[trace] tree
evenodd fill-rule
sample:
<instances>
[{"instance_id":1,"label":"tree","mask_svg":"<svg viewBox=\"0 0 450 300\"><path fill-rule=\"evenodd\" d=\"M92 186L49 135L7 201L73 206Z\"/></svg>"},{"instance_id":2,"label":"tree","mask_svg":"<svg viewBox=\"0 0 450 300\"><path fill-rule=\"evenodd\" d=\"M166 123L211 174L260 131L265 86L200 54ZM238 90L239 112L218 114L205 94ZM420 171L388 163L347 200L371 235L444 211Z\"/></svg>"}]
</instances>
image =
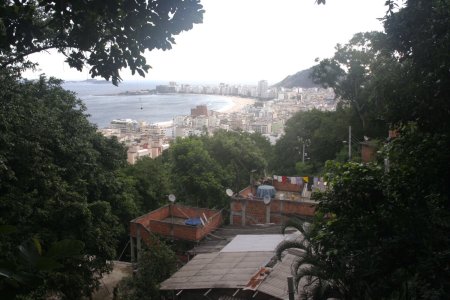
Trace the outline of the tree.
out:
<instances>
[{"instance_id":1,"label":"tree","mask_svg":"<svg viewBox=\"0 0 450 300\"><path fill-rule=\"evenodd\" d=\"M448 73L450 58L447 49L449 44L448 25L450 10L449 1L424 1L408 0L403 7L394 13L392 1L387 1L389 12L384 21L386 32L376 56L368 69L362 69L351 79L353 65L343 68L338 64L333 66L330 59L322 65L322 79L326 80L328 75L332 76L334 84L341 84L342 80L355 83L364 82L364 87L356 85L356 89L366 94L360 101L368 101L375 96L379 98L385 120L397 128L400 136L385 145L380 155L381 160L372 164L328 164L327 175L330 189L324 193L315 195L320 204L308 238L307 246L314 250L300 256L300 261L309 264L311 279L332 284L339 292L332 297L343 299L446 299L450 297L449 235L450 225L449 183L450 179L449 129L450 111L448 107L449 78ZM296 265L294 269L300 277L305 274L305 270Z\"/></svg>"},{"instance_id":2,"label":"tree","mask_svg":"<svg viewBox=\"0 0 450 300\"><path fill-rule=\"evenodd\" d=\"M326 87L332 87L337 96L341 102L350 106L354 111L358 117L364 134L374 137L378 137L386 131L386 125L382 118L383 108L382 98L375 92L376 85L373 83L375 63L381 60L385 52L380 50L381 45L384 41L385 35L380 32L357 33L349 42L343 46L339 44L336 47L336 52L332 58L322 60L318 65L313 68L312 76L315 83L319 83Z\"/></svg>"},{"instance_id":3,"label":"tree","mask_svg":"<svg viewBox=\"0 0 450 300\"><path fill-rule=\"evenodd\" d=\"M267 165L266 152L270 156L271 147L269 143L260 135L237 132L218 131L211 137L203 137L205 148L218 165L227 173L228 178L232 178L234 182L230 182L230 187L237 191L242 189L249 185L249 176L255 176L255 178L263 175Z\"/></svg>"},{"instance_id":4,"label":"tree","mask_svg":"<svg viewBox=\"0 0 450 300\"><path fill-rule=\"evenodd\" d=\"M286 122L285 131L285 135L278 140L274 150L275 153L271 168L276 172L288 175L309 175L307 174L298 174L296 168L296 163L303 163L303 159L309 166L309 172L317 174L323 167L325 161L333 159L343 146L342 140L347 139L348 126L350 119L346 110L340 109L336 112L323 112L315 109L310 111L300 112L295 115ZM305 158L302 157L305 152Z\"/></svg>"},{"instance_id":5,"label":"tree","mask_svg":"<svg viewBox=\"0 0 450 300\"><path fill-rule=\"evenodd\" d=\"M393 141L385 147L386 157L390 157L388 170L380 163L367 164L349 163L344 164L328 163L326 176L331 188L324 193L315 194L316 200L320 202L314 221L304 233L304 239L298 244L286 243L280 245L279 253L288 248L298 248L303 251L294 267L297 281L304 278L312 294L319 287L323 292L332 293L333 297L342 299L446 299L450 294L450 285L447 279L450 275L449 258L450 239L448 235L450 228L449 189L446 183L450 177L449 165L450 155L445 149L448 136L422 133L413 126L403 129L399 138Z\"/></svg>"},{"instance_id":6,"label":"tree","mask_svg":"<svg viewBox=\"0 0 450 300\"><path fill-rule=\"evenodd\" d=\"M175 42L174 36L184 31L192 28L193 24L202 23L203 10L199 0L174 0L134 1L130 0L122 1L117 0L104 2L100 0L86 1L35 1L21 0L17 1L7 0L0 3L0 68L15 66L30 66L26 64L28 55L50 49L55 49L66 56L69 65L81 71L85 65L90 66L90 73L92 77L100 76L117 84L121 80L119 71L123 68L129 68L143 77L150 67L143 55L146 50L160 49L165 50L170 49Z\"/></svg>"},{"instance_id":7,"label":"tree","mask_svg":"<svg viewBox=\"0 0 450 300\"><path fill-rule=\"evenodd\" d=\"M134 201L139 208L139 212L142 214L155 209L161 206L167 198L167 195L170 194L170 189L169 170L166 164L163 163L162 159L157 158L157 159L144 158L139 160L133 165L129 165L122 169L122 174L130 180L135 192L133 196Z\"/></svg>"},{"instance_id":8,"label":"tree","mask_svg":"<svg viewBox=\"0 0 450 300\"><path fill-rule=\"evenodd\" d=\"M387 40L386 48L398 64L396 68L392 68L383 82L383 92L387 100L390 120L394 123L400 123L404 124L412 121L417 123L419 127L430 132L437 132L448 133L450 129L450 78L449 74L450 62L450 55L449 51L450 41L448 22L450 15L450 0L434 0L426 1L410 0L405 3L404 7L397 12L388 14L385 19L385 28Z\"/></svg>"},{"instance_id":9,"label":"tree","mask_svg":"<svg viewBox=\"0 0 450 300\"><path fill-rule=\"evenodd\" d=\"M168 153L171 170L173 186L175 190L177 198L191 205L203 207L219 207L221 208L225 206L226 197L224 192L230 181L226 173L222 168L211 156L205 148L204 144L201 139L194 137L183 139L177 139L171 146Z\"/></svg>"},{"instance_id":10,"label":"tree","mask_svg":"<svg viewBox=\"0 0 450 300\"><path fill-rule=\"evenodd\" d=\"M177 260L174 252L163 242L155 238L154 243L149 248L142 251L140 260L138 262L138 268L135 276L131 278L126 278L120 282L118 286L115 290L115 295L114 299L119 300L160 299L159 284L163 281L171 276L175 272L177 265Z\"/></svg>"},{"instance_id":11,"label":"tree","mask_svg":"<svg viewBox=\"0 0 450 300\"><path fill-rule=\"evenodd\" d=\"M334 266L327 261L323 259L322 253L328 252L321 244L315 243L313 239L317 234L318 227L312 224L299 219L289 219L282 227L282 233L284 234L287 228L291 228L296 229L299 235L296 239L285 240L278 245L276 249L276 255L278 260L282 260L284 251L291 249L295 249L298 254L292 265L292 269L297 290L301 289L299 292L301 299L315 299L341 298L345 293L345 288L334 273L337 270L331 270Z\"/></svg>"},{"instance_id":12,"label":"tree","mask_svg":"<svg viewBox=\"0 0 450 300\"><path fill-rule=\"evenodd\" d=\"M99 277L110 269L108 260L114 259L118 238L123 234L130 218L135 212L134 202L124 194L126 182L117 180L115 172L126 163L125 148L114 139L108 139L99 134L86 118L84 105L73 94L62 89L58 80L41 77L37 82L20 81L2 70L0 84L0 225L14 225L17 229L17 234L9 235L0 242L0 259L19 264L15 249L24 241L33 238L39 239L45 252L53 243L66 239L78 240L85 244L81 255L63 260L61 269L37 273L44 283L38 288L46 292L55 292L68 299L78 299L83 296L88 296L98 284ZM5 287L0 281L0 288Z\"/></svg>"}]
</instances>

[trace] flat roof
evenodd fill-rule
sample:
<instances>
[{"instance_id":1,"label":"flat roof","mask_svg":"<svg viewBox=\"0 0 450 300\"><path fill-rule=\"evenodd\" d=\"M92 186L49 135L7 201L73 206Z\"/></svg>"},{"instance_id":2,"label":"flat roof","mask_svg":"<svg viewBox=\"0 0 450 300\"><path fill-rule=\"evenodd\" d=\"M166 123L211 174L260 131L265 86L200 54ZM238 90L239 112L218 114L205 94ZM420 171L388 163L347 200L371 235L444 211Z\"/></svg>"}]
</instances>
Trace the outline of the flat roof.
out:
<instances>
[{"instance_id":1,"label":"flat roof","mask_svg":"<svg viewBox=\"0 0 450 300\"><path fill-rule=\"evenodd\" d=\"M228 244L219 252L250 252L269 251L273 252L276 248L278 244L286 238L286 236L279 234L275 234L255 235L249 234L251 235L238 235Z\"/></svg>"}]
</instances>

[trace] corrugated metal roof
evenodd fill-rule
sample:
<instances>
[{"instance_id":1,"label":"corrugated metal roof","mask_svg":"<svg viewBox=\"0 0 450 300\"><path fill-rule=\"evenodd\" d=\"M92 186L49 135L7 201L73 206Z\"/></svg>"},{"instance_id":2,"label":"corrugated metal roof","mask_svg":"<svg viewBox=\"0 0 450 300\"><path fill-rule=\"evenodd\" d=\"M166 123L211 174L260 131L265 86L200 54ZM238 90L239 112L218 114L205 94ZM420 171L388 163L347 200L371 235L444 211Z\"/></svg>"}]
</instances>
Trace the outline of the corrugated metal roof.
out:
<instances>
[{"instance_id":1,"label":"corrugated metal roof","mask_svg":"<svg viewBox=\"0 0 450 300\"><path fill-rule=\"evenodd\" d=\"M168 279L161 283L161 290L201 289L218 288L243 288L251 277L260 267L265 265L274 255L273 251L267 252L223 252L217 253L199 254Z\"/></svg>"},{"instance_id":2,"label":"corrugated metal roof","mask_svg":"<svg viewBox=\"0 0 450 300\"><path fill-rule=\"evenodd\" d=\"M257 289L258 291L272 296L279 299L288 299L288 294L287 277L292 276L291 271L291 266L296 256L291 254L287 254L283 257L282 261L277 263L274 267L272 271L259 286Z\"/></svg>"}]
</instances>

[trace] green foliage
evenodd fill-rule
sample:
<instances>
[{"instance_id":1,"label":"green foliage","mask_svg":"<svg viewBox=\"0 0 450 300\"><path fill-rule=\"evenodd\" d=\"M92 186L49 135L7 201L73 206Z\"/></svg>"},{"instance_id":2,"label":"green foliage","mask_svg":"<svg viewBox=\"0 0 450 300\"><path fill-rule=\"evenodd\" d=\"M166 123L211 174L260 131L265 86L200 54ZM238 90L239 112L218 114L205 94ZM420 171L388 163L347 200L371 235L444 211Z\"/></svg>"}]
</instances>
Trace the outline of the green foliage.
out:
<instances>
[{"instance_id":1,"label":"green foliage","mask_svg":"<svg viewBox=\"0 0 450 300\"><path fill-rule=\"evenodd\" d=\"M447 184L450 177L449 165L450 155L446 149L450 141L448 135L422 133L412 126L403 130L400 137L386 146L385 152L390 161L388 172L383 165L350 163L342 164L328 162L327 177L331 188L323 194L315 194L316 200L320 201L316 217L308 232L304 233L305 238L300 245L280 245L281 249L293 247L304 249L297 266L296 273L298 280L315 272L309 283L312 293L320 280L329 284L328 291L333 291L335 297L343 299L446 299L450 294L450 286L447 279L450 275L450 269L448 268L450 240L448 233L450 229L449 189Z\"/></svg>"},{"instance_id":2,"label":"green foliage","mask_svg":"<svg viewBox=\"0 0 450 300\"><path fill-rule=\"evenodd\" d=\"M130 184L134 192L132 196L135 202L139 207L139 212L144 213L155 209L164 204L170 191L169 168L163 163L162 159L156 159L144 158L139 160L133 165L129 165L122 169L122 176L130 181Z\"/></svg>"},{"instance_id":3,"label":"green foliage","mask_svg":"<svg viewBox=\"0 0 450 300\"><path fill-rule=\"evenodd\" d=\"M311 299L331 297L342 299L448 299L450 295L450 268L448 263L450 259L450 221L449 186L450 178L449 95L448 69L450 63L448 25L450 10L449 1L408 1L399 11L394 11L394 1L386 1L389 10L385 20L386 34L370 33L357 35L344 47L338 46L334 58L321 61L314 74L317 80L334 88L337 94L356 111L365 133L369 131L377 114L400 130L400 136L384 146L379 163L367 164L349 163L345 164L327 163L327 175L331 188L325 193L314 195L320 202L316 218L300 244L283 245L285 248L297 247L303 250L294 269L298 278L307 278Z\"/></svg>"},{"instance_id":4,"label":"green foliage","mask_svg":"<svg viewBox=\"0 0 450 300\"><path fill-rule=\"evenodd\" d=\"M280 243L276 249L276 255L279 260L283 259L283 253L287 250L294 249L298 254L292 265L291 269L293 273L297 289L299 292L301 299L317 299L340 298L344 293L345 287L339 280L334 272L336 272L334 263L323 258L322 253L330 254L334 252L327 249L321 244L314 241L319 229L315 224L311 224L298 219L289 219L282 227L283 234L287 228L293 228L298 230L298 237L293 240L286 240ZM337 270L341 276L345 270ZM316 218L322 218L319 214Z\"/></svg>"},{"instance_id":5,"label":"green foliage","mask_svg":"<svg viewBox=\"0 0 450 300\"><path fill-rule=\"evenodd\" d=\"M195 206L223 208L228 206L228 197L224 194L227 187L238 191L249 185L250 176L258 177L263 174L267 165L265 155L271 156L272 147L267 140L260 135L236 132L219 131L212 136L192 137L184 139L178 139L172 144L164 158L166 164L170 167L171 179L175 194L179 200Z\"/></svg>"},{"instance_id":6,"label":"green foliage","mask_svg":"<svg viewBox=\"0 0 450 300\"><path fill-rule=\"evenodd\" d=\"M332 58L323 60L316 66L313 69L312 77L316 83L320 83L326 87L332 87L341 103L349 105L354 113L358 118L364 135L375 137L383 136L386 131L386 124L382 116L384 112L384 107L380 96L377 92L378 87L375 81L374 71L376 63L383 59L385 55L385 51L381 51L380 48L385 39L385 35L379 32L356 33L353 38L348 43L343 46L339 44L336 47L336 52Z\"/></svg>"},{"instance_id":7,"label":"green foliage","mask_svg":"<svg viewBox=\"0 0 450 300\"><path fill-rule=\"evenodd\" d=\"M140 260L138 262L138 269L136 275L131 278L127 278L121 281L115 291L115 295L114 299L119 300L159 299L160 297L159 284L163 281L171 276L175 272L177 265L177 260L175 254L166 244L161 241L155 241L155 243L148 248L142 251Z\"/></svg>"},{"instance_id":8,"label":"green foliage","mask_svg":"<svg viewBox=\"0 0 450 300\"><path fill-rule=\"evenodd\" d=\"M296 174L307 176L315 175L314 171L314 167L313 165L309 163L297 162L295 166Z\"/></svg>"},{"instance_id":9,"label":"green foliage","mask_svg":"<svg viewBox=\"0 0 450 300\"><path fill-rule=\"evenodd\" d=\"M204 137L203 139L206 149L211 156L225 171L234 180L229 187L237 191L249 185L249 176L253 176L257 177L263 175L267 165L267 160L270 156L271 147L269 143L262 135L237 132L218 131L211 137Z\"/></svg>"},{"instance_id":10,"label":"green foliage","mask_svg":"<svg viewBox=\"0 0 450 300\"><path fill-rule=\"evenodd\" d=\"M398 63L396 68L391 68L389 73L384 71L387 76L383 82L382 92L388 100L389 116L392 122L398 123L417 122L420 127L432 132L438 131L446 133L450 131L449 113L450 109L450 78L449 74L450 64L450 37L449 33L450 5L450 0L434 0L424 1L408 0L402 9L385 17L385 27L387 38L386 48L392 55Z\"/></svg>"},{"instance_id":11,"label":"green foliage","mask_svg":"<svg viewBox=\"0 0 450 300\"><path fill-rule=\"evenodd\" d=\"M224 191L229 179L223 169L210 155L205 148L204 144L199 138L189 138L185 139L177 139L175 143L169 148L172 179L177 198L188 204L201 207L221 207L224 205L225 197Z\"/></svg>"},{"instance_id":12,"label":"green foliage","mask_svg":"<svg viewBox=\"0 0 450 300\"><path fill-rule=\"evenodd\" d=\"M150 67L143 55L146 50L160 49L165 50L170 49L175 42L174 36L186 30L191 30L194 23L201 23L204 11L198 0L144 1L103 1L99 0L87 1L17 1L7 0L0 3L0 68L23 64L27 55L51 49L55 49L66 56L70 66L81 71L84 65L90 65L90 73L92 77L100 76L117 84L120 79L119 71L123 68L129 68L143 77Z\"/></svg>"},{"instance_id":13,"label":"green foliage","mask_svg":"<svg viewBox=\"0 0 450 300\"><path fill-rule=\"evenodd\" d=\"M36 82L21 81L5 72L0 72L0 91L0 225L9 224L15 226L17 232L6 236L0 243L0 259L11 262L15 266L20 264L16 248L25 240L36 238L40 240L43 248L48 250L56 242L68 239L81 241L85 245L81 256L68 258L61 261L62 267L48 272L41 272L37 274L43 282L38 288L43 292L53 291L67 298L79 298L83 295L88 296L98 283L98 276L110 269L107 260L114 259L118 238L124 233L129 220L136 212L133 202L126 194L125 182L115 177L118 168L125 165L125 149L116 140L105 138L96 132L96 128L89 123L84 113L85 107L73 94L62 89L58 80L42 78ZM4 287L3 279L0 279L0 290Z\"/></svg>"},{"instance_id":14,"label":"green foliage","mask_svg":"<svg viewBox=\"0 0 450 300\"><path fill-rule=\"evenodd\" d=\"M67 239L55 242L45 251L40 241L35 237L31 239L24 241L21 245L17 247L17 265L9 261L0 261L0 276L3 280L1 281L2 293L5 298L12 298L19 292L25 294L26 292L30 293L35 297L45 297L45 290L39 289L43 284L44 278L43 273L51 272L57 270L61 270L63 266L62 261L67 258L73 258L81 255L84 245L81 241ZM13 225L9 227L15 228ZM12 233L10 230L8 233Z\"/></svg>"},{"instance_id":15,"label":"green foliage","mask_svg":"<svg viewBox=\"0 0 450 300\"><path fill-rule=\"evenodd\" d=\"M280 174L285 174L289 176L296 175L308 175L297 173L296 164L302 162L303 148L303 144L305 144L305 162L309 167L308 172L312 174L318 174L326 161L333 159L343 146L342 141L348 139L348 132L349 118L347 110L341 109L336 112L326 112L315 110L303 112L299 112L286 122L285 130L285 134L277 143L274 150L275 154L271 169Z\"/></svg>"}]
</instances>

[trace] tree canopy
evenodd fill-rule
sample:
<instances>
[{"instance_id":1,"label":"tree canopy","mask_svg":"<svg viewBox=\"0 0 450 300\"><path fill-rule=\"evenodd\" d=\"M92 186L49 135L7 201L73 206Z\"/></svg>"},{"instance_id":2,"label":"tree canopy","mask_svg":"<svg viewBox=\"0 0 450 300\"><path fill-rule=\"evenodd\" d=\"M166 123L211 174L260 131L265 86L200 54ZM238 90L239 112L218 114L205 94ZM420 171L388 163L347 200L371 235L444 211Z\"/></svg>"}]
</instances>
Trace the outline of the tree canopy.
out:
<instances>
[{"instance_id":1,"label":"tree canopy","mask_svg":"<svg viewBox=\"0 0 450 300\"><path fill-rule=\"evenodd\" d=\"M36 82L21 81L2 72L0 84L0 225L13 225L17 232L1 239L0 248L0 261L20 265L17 254L17 247L25 241L34 238L40 241L44 253L52 244L65 239L78 240L84 244L81 255L63 260L63 267L53 272L37 272L37 287L44 293L51 291L73 299L88 296L97 285L99 276L110 269L107 260L115 258L118 239L125 231L127 223L136 213L134 202L126 195L123 181L116 177L116 171L125 164L125 148L115 140L103 137L87 119L84 105L73 94L62 89L58 80L42 78ZM15 286L0 279L0 287L2 294ZM31 291L20 286L19 291L26 294Z\"/></svg>"},{"instance_id":2,"label":"tree canopy","mask_svg":"<svg viewBox=\"0 0 450 300\"><path fill-rule=\"evenodd\" d=\"M374 44L374 36L362 34L359 38L370 37L371 45L350 43L343 47L338 47L335 57L323 61L316 69L316 79L335 88L343 101L349 103L363 118L375 111L392 127L398 130L399 136L386 142L380 151L378 160L370 164L348 163L344 164L328 163L326 176L330 187L326 192L314 195L319 202L315 220L304 233L305 239L300 243L281 246L280 251L290 247L297 247L302 251L295 267L297 280L306 279L308 298L317 299L331 297L341 299L446 299L450 297L450 251L450 222L449 186L450 178L450 158L448 150L450 146L449 125L450 116L448 90L450 56L448 50L449 41L448 24L450 9L450 1L433 1L407 0L402 8L395 9L394 1L387 1L389 11L384 20L385 31ZM362 104L370 106L376 103L380 104L369 111L360 110ZM370 62L365 65L361 59L370 54Z\"/></svg>"},{"instance_id":3,"label":"tree canopy","mask_svg":"<svg viewBox=\"0 0 450 300\"><path fill-rule=\"evenodd\" d=\"M337 111L330 112L326 112L315 110L300 112L295 115L286 122L285 129L285 135L283 135L274 147L275 154L272 163L272 169L279 174L294 175L314 175L320 172L326 161L335 159L339 152L344 146L343 141L348 140L348 126L354 123L348 110L339 108ZM304 161L309 168L301 170L303 171L310 170L307 174L303 173L299 174L296 169L296 164ZM355 125L354 135L361 135L361 131ZM304 152L306 157L303 158Z\"/></svg>"},{"instance_id":4,"label":"tree canopy","mask_svg":"<svg viewBox=\"0 0 450 300\"><path fill-rule=\"evenodd\" d=\"M150 1L140 0L118 0L104 1L100 0L86 1L67 1L7 0L0 3L0 67L24 66L28 55L50 49L54 49L65 55L69 66L81 71L85 65L90 67L89 72L92 77L99 76L111 81L116 85L121 80L120 69L129 68L133 74L137 73L143 77L150 67L144 56L144 51L158 49L169 50L175 42L174 36L183 31L191 29L194 24L202 22L203 10L199 0L154 0Z\"/></svg>"}]
</instances>

